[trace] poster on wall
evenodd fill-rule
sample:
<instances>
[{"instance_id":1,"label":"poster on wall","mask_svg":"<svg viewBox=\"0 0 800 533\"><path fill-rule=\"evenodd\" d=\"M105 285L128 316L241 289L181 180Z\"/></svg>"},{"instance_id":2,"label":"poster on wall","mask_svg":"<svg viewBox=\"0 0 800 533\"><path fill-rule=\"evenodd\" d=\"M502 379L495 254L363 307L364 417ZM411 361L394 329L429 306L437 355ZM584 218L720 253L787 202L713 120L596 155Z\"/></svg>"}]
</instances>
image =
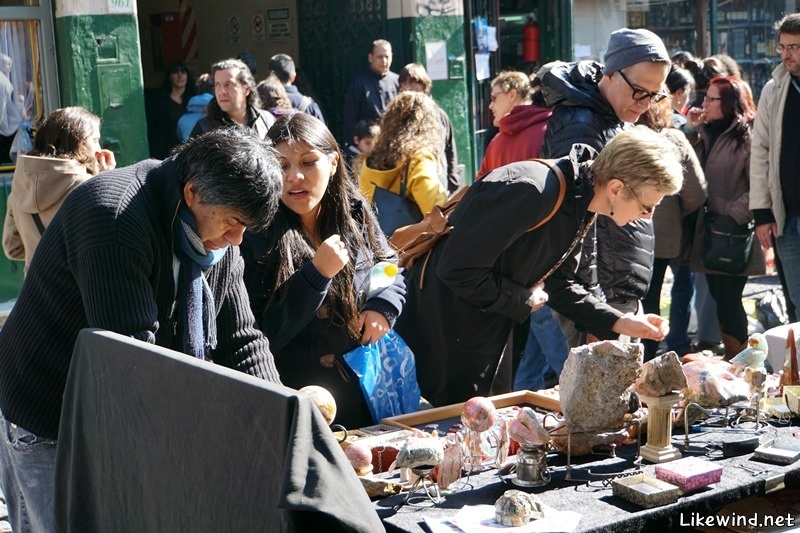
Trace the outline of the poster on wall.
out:
<instances>
[{"instance_id":1,"label":"poster on wall","mask_svg":"<svg viewBox=\"0 0 800 533\"><path fill-rule=\"evenodd\" d=\"M269 40L287 40L291 39L291 35L290 12L289 8L267 9L267 34Z\"/></svg>"},{"instance_id":2,"label":"poster on wall","mask_svg":"<svg viewBox=\"0 0 800 533\"><path fill-rule=\"evenodd\" d=\"M474 22L477 52L481 54L487 54L490 52L488 31L488 24L486 18L477 18Z\"/></svg>"},{"instance_id":3,"label":"poster on wall","mask_svg":"<svg viewBox=\"0 0 800 533\"><path fill-rule=\"evenodd\" d=\"M448 78L447 48L445 40L444 41L430 42L425 44L426 60L426 69L431 80L444 80Z\"/></svg>"}]
</instances>

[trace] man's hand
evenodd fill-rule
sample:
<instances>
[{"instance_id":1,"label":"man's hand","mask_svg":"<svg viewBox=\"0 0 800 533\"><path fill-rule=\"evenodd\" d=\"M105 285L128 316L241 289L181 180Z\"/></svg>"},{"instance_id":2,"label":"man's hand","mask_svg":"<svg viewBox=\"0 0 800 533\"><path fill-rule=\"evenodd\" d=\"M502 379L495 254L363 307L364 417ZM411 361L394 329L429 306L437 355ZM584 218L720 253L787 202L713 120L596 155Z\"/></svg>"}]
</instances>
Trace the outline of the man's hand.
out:
<instances>
[{"instance_id":1,"label":"man's hand","mask_svg":"<svg viewBox=\"0 0 800 533\"><path fill-rule=\"evenodd\" d=\"M660 341L664 339L669 331L669 324L668 320L658 315L653 314L637 315L628 313L620 317L614 325L612 329L614 332L634 338L639 338Z\"/></svg>"},{"instance_id":2,"label":"man's hand","mask_svg":"<svg viewBox=\"0 0 800 533\"><path fill-rule=\"evenodd\" d=\"M762 224L755 227L755 232L762 249L765 251L772 247L772 236L777 236L777 222L770 222L772 223Z\"/></svg>"}]
</instances>

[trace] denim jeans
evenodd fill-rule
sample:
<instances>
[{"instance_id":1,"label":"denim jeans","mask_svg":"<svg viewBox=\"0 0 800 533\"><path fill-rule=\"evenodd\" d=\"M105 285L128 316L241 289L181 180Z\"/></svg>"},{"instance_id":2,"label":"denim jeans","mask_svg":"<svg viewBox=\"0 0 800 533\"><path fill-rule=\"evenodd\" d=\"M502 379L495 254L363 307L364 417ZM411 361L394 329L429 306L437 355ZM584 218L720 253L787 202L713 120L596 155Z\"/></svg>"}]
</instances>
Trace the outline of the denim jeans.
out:
<instances>
[{"instance_id":1,"label":"denim jeans","mask_svg":"<svg viewBox=\"0 0 800 533\"><path fill-rule=\"evenodd\" d=\"M549 307L545 306L543 308L531 314L530 329L524 353L517 370L514 382L514 390L540 390L545 388L545 375L548 369L552 369L559 376L567 356L567 348L566 339L558 322L553 315Z\"/></svg>"},{"instance_id":2,"label":"denim jeans","mask_svg":"<svg viewBox=\"0 0 800 533\"><path fill-rule=\"evenodd\" d=\"M671 303L669 317L670 329L666 339L667 350L675 351L679 356L691 351L691 340L688 335L688 331L691 313L691 304L694 293L694 275L687 263L677 268L673 263L671 267L673 274L673 285L671 291Z\"/></svg>"},{"instance_id":3,"label":"denim jeans","mask_svg":"<svg viewBox=\"0 0 800 533\"><path fill-rule=\"evenodd\" d=\"M782 236L776 238L777 253L783 266L783 273L791 301L800 308L800 268L793 268L800 263L800 217L791 217L786 220Z\"/></svg>"},{"instance_id":4,"label":"denim jeans","mask_svg":"<svg viewBox=\"0 0 800 533\"><path fill-rule=\"evenodd\" d=\"M41 532L50 532L54 530L54 475L56 455L56 441L39 437L6 420L0 411L0 425L2 425L3 437L0 447L0 481L7 505L10 523L14 533Z\"/></svg>"}]
</instances>

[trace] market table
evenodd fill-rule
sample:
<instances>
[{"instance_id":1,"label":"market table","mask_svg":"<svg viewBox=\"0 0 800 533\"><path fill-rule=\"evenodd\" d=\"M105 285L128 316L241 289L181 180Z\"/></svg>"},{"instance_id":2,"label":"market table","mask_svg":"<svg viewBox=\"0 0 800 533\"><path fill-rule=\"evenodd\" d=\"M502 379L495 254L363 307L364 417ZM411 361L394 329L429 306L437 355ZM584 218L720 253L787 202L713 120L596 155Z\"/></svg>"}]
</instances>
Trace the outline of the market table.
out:
<instances>
[{"instance_id":1,"label":"market table","mask_svg":"<svg viewBox=\"0 0 800 533\"><path fill-rule=\"evenodd\" d=\"M722 481L695 493L681 497L676 503L650 509L644 509L614 496L610 482L605 485L599 477L590 483L566 480L566 455L555 453L548 456L552 479L548 485L536 488L522 489L511 483L508 476L502 477L493 469L471 476L467 486L464 478L456 483L462 487L437 505L413 506L404 503L405 493L379 500L374 505L388 532L410 532L429 531L423 524L425 518L439 518L452 517L465 505L493 504L505 490L515 488L537 494L544 504L562 511L576 511L582 515L576 531L629 531L677 529L690 525L693 518L710 516L726 504L749 496L760 495L785 488L800 488L800 461L785 466L753 460L753 453L724 459L719 451L707 457L701 451L705 443L737 440L753 436L753 430L743 431L731 429L720 431L705 431L690 435L689 453L682 453L684 457L693 456L709 460L723 467ZM633 468L636 445L618 448L616 458L589 456L573 459L571 477L586 478L587 469L594 473L619 473ZM791 438L798 429L796 420L794 425L766 426L759 435L763 443L774 437ZM672 439L673 444L684 452L684 435L678 430ZM645 463L640 470L646 474L655 477L655 465ZM769 471L757 475L736 465Z\"/></svg>"}]
</instances>

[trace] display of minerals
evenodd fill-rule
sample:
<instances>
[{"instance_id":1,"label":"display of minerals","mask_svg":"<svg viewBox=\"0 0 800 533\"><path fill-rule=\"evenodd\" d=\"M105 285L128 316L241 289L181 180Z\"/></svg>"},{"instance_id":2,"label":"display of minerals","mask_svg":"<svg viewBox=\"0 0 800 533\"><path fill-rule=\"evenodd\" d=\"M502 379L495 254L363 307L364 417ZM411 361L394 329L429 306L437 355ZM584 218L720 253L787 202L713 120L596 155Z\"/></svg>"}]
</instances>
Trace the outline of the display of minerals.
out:
<instances>
[{"instance_id":1,"label":"display of minerals","mask_svg":"<svg viewBox=\"0 0 800 533\"><path fill-rule=\"evenodd\" d=\"M534 410L529 407L524 407L518 411L516 418L509 422L508 429L509 436L523 446L547 444L550 440L550 435L545 429L539 421Z\"/></svg>"},{"instance_id":2,"label":"display of minerals","mask_svg":"<svg viewBox=\"0 0 800 533\"><path fill-rule=\"evenodd\" d=\"M504 526L521 526L526 524L532 520L538 519L544 516L543 506L541 501L536 495L527 493L519 490L508 490L495 502L495 521Z\"/></svg>"},{"instance_id":3,"label":"display of minerals","mask_svg":"<svg viewBox=\"0 0 800 533\"><path fill-rule=\"evenodd\" d=\"M398 455L396 465L401 468L411 468L432 467L442 463L444 458L444 449L442 441L437 438L423 438L413 437L408 439Z\"/></svg>"},{"instance_id":4,"label":"display of minerals","mask_svg":"<svg viewBox=\"0 0 800 533\"><path fill-rule=\"evenodd\" d=\"M493 403L488 399L479 395L468 400L463 407L461 417L462 423L469 429L480 432L486 431L491 428L494 424L496 416L496 409Z\"/></svg>"}]
</instances>

